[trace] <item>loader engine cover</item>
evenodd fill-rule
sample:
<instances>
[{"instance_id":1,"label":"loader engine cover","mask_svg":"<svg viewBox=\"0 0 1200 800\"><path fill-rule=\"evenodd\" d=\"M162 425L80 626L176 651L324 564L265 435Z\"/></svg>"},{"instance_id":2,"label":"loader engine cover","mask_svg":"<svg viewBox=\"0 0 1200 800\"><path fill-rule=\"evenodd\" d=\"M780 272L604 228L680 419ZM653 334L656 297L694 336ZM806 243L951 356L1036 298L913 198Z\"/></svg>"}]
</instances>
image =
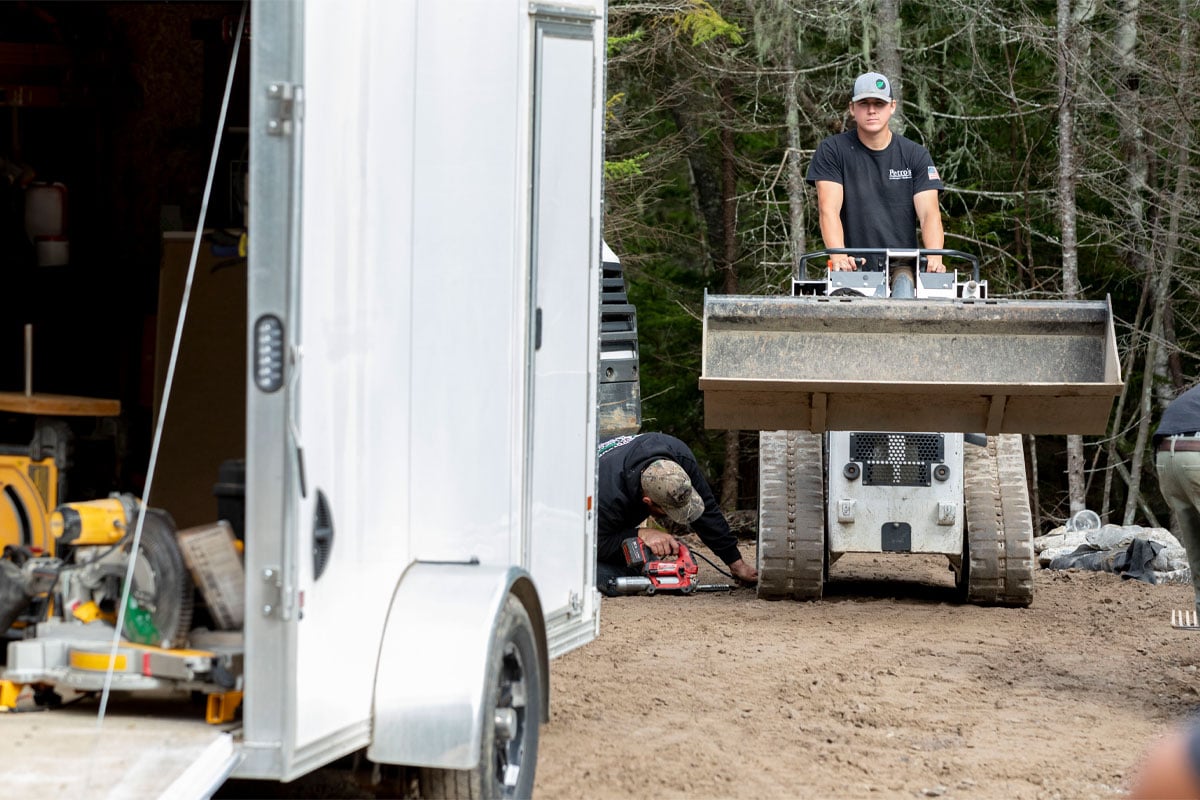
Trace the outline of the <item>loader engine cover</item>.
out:
<instances>
[{"instance_id":1,"label":"loader engine cover","mask_svg":"<svg viewBox=\"0 0 1200 800\"><path fill-rule=\"evenodd\" d=\"M828 548L831 555L853 552L903 552L960 555L962 550L963 442L962 434L882 432L830 432L827 447L829 461L827 518ZM852 463L856 469L846 469Z\"/></svg>"}]
</instances>

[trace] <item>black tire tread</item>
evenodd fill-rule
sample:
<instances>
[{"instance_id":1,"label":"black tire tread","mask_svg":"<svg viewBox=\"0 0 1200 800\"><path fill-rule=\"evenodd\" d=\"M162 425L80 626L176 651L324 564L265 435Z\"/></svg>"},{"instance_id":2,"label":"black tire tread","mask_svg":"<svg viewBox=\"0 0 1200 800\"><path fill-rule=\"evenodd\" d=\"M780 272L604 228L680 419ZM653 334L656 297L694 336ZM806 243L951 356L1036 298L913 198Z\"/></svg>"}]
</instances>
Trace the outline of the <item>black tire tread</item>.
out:
<instances>
[{"instance_id":1,"label":"black tire tread","mask_svg":"<svg viewBox=\"0 0 1200 800\"><path fill-rule=\"evenodd\" d=\"M819 599L823 592L825 553L825 506L823 484L823 435L801 431L764 431L760 433L759 514L757 558L759 575L757 596L766 599Z\"/></svg>"},{"instance_id":2,"label":"black tire tread","mask_svg":"<svg viewBox=\"0 0 1200 800\"><path fill-rule=\"evenodd\" d=\"M985 605L1026 606L1031 605L1033 594L1033 532L1021 437L1015 433L989 437L986 448L970 446L964 450L964 498L966 530L966 542L960 587L967 602Z\"/></svg>"},{"instance_id":3,"label":"black tire tread","mask_svg":"<svg viewBox=\"0 0 1200 800\"><path fill-rule=\"evenodd\" d=\"M422 768L418 771L421 798L437 798L441 800L482 800L481 787L479 777L475 771L426 768Z\"/></svg>"}]
</instances>

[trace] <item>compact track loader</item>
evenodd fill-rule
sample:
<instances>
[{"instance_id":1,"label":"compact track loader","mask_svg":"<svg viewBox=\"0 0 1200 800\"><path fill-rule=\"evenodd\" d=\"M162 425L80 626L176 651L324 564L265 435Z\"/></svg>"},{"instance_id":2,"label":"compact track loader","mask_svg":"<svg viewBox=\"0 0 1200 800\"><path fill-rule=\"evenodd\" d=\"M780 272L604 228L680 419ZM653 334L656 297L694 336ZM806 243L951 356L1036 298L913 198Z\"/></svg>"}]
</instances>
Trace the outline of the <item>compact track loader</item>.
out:
<instances>
[{"instance_id":1,"label":"compact track loader","mask_svg":"<svg viewBox=\"0 0 1200 800\"><path fill-rule=\"evenodd\" d=\"M946 554L965 602L1022 606L1032 602L1033 534L1021 434L1092 434L1105 432L1112 402L1122 387L1109 302L1004 300L990 297L975 256L951 250L840 249L805 254L788 296L706 296L701 386L708 428L760 430L759 538L758 543L759 597L819 599L830 564L849 551ZM847 253L872 267L806 279L807 264L834 253ZM948 260L946 273L925 272L926 257L937 254ZM966 276L951 268L968 263Z\"/></svg>"}]
</instances>

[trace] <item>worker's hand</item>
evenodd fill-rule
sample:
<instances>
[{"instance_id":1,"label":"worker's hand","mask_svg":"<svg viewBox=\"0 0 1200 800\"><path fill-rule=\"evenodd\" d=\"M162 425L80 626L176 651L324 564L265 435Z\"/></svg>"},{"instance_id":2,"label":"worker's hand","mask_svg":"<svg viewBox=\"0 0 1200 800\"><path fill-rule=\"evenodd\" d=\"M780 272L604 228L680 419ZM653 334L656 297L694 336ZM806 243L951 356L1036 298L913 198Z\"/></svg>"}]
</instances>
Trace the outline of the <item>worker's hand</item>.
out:
<instances>
[{"instance_id":1,"label":"worker's hand","mask_svg":"<svg viewBox=\"0 0 1200 800\"><path fill-rule=\"evenodd\" d=\"M926 271L933 273L944 273L946 269L941 256L939 255L929 255L927 258Z\"/></svg>"},{"instance_id":2,"label":"worker's hand","mask_svg":"<svg viewBox=\"0 0 1200 800\"><path fill-rule=\"evenodd\" d=\"M748 564L742 558L728 565L734 577L741 582L752 585L757 584L759 576L757 570Z\"/></svg>"},{"instance_id":3,"label":"worker's hand","mask_svg":"<svg viewBox=\"0 0 1200 800\"><path fill-rule=\"evenodd\" d=\"M828 261L828 269L831 271L857 271L858 267L856 260L845 254L833 254Z\"/></svg>"},{"instance_id":4,"label":"worker's hand","mask_svg":"<svg viewBox=\"0 0 1200 800\"><path fill-rule=\"evenodd\" d=\"M660 558L678 554L678 543L674 536L664 531L651 528L640 528L638 534L647 548Z\"/></svg>"}]
</instances>

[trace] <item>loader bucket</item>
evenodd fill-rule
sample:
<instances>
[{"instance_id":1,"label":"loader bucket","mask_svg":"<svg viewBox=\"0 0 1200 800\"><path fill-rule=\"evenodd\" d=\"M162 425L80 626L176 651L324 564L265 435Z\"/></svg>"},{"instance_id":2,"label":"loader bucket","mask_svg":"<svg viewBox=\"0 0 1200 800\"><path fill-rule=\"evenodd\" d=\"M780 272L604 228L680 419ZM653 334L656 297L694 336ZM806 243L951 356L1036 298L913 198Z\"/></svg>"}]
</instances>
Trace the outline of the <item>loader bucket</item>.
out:
<instances>
[{"instance_id":1,"label":"loader bucket","mask_svg":"<svg viewBox=\"0 0 1200 800\"><path fill-rule=\"evenodd\" d=\"M702 375L706 425L710 428L757 430L855 430L1059 434L1104 434L1114 400L1122 388L1110 302L1104 301L889 299L852 296L709 296L705 298Z\"/></svg>"}]
</instances>

